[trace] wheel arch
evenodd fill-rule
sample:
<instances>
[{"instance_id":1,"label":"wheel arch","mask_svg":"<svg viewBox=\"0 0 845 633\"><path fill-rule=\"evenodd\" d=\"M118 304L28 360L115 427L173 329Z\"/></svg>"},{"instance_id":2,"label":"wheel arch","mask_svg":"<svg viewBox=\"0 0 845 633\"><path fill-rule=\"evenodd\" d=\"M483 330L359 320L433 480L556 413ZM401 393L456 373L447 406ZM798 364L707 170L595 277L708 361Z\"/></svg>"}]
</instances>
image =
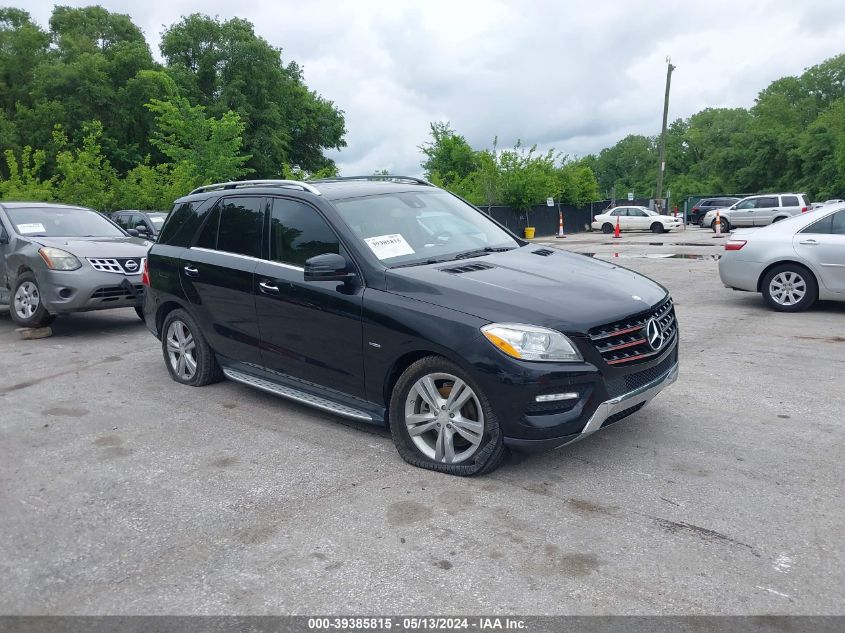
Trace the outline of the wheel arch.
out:
<instances>
[{"instance_id":1,"label":"wheel arch","mask_svg":"<svg viewBox=\"0 0 845 633\"><path fill-rule=\"evenodd\" d=\"M162 330L163 323L169 313L177 309L186 309L183 305L177 301L169 299L157 307L155 318L156 329L160 336L162 336L161 330Z\"/></svg>"}]
</instances>

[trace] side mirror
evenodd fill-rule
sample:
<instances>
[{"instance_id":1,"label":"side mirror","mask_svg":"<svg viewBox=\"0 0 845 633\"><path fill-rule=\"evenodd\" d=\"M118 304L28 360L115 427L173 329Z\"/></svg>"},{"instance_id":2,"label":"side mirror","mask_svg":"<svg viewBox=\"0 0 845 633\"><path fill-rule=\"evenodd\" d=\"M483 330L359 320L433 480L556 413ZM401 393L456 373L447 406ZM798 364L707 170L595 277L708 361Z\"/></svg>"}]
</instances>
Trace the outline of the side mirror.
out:
<instances>
[{"instance_id":1,"label":"side mirror","mask_svg":"<svg viewBox=\"0 0 845 633\"><path fill-rule=\"evenodd\" d=\"M139 237L140 235L137 229L125 229L127 233L131 236L135 237Z\"/></svg>"},{"instance_id":2,"label":"side mirror","mask_svg":"<svg viewBox=\"0 0 845 633\"><path fill-rule=\"evenodd\" d=\"M144 235L148 233L149 233L148 227L144 224L139 223L135 226L135 230L140 234Z\"/></svg>"},{"instance_id":3,"label":"side mirror","mask_svg":"<svg viewBox=\"0 0 845 633\"><path fill-rule=\"evenodd\" d=\"M355 274L347 270L348 264L344 257L335 253L326 253L309 258L305 263L304 272L304 279L306 282L315 281L347 281L353 278Z\"/></svg>"}]
</instances>

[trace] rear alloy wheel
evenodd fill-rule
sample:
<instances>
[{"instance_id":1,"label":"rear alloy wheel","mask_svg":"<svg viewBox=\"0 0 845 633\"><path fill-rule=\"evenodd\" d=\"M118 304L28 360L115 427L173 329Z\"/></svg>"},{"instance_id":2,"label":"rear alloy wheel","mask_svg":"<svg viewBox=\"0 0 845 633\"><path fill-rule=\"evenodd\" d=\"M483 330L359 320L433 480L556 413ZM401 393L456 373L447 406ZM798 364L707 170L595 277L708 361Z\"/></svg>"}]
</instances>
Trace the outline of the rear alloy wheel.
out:
<instances>
[{"instance_id":1,"label":"rear alloy wheel","mask_svg":"<svg viewBox=\"0 0 845 633\"><path fill-rule=\"evenodd\" d=\"M500 464L506 453L496 417L485 397L459 367L444 359L432 356L417 361L404 372L397 382L392 395L390 406L391 433L400 455L410 464L450 474L468 476L490 472Z\"/></svg>"},{"instance_id":2,"label":"rear alloy wheel","mask_svg":"<svg viewBox=\"0 0 845 633\"><path fill-rule=\"evenodd\" d=\"M767 273L762 282L762 293L767 303L775 310L785 312L799 312L807 309L815 303L818 295L818 288L816 280L808 270L795 264L785 264L774 268Z\"/></svg>"},{"instance_id":3,"label":"rear alloy wheel","mask_svg":"<svg viewBox=\"0 0 845 633\"><path fill-rule=\"evenodd\" d=\"M55 316L48 313L43 304L41 293L33 273L25 272L17 278L12 294L12 299L10 307L10 316L16 324L30 328L38 328L47 326L54 320Z\"/></svg>"},{"instance_id":4,"label":"rear alloy wheel","mask_svg":"<svg viewBox=\"0 0 845 633\"><path fill-rule=\"evenodd\" d=\"M659 234L664 233L665 229L662 223L658 222L654 222L651 226L651 229L652 233Z\"/></svg>"},{"instance_id":5,"label":"rear alloy wheel","mask_svg":"<svg viewBox=\"0 0 845 633\"><path fill-rule=\"evenodd\" d=\"M211 349L205 340L198 326L191 316L183 310L177 309L167 314L162 327L162 350L169 373L176 382L192 386L203 386L222 379L222 372Z\"/></svg>"},{"instance_id":6,"label":"rear alloy wheel","mask_svg":"<svg viewBox=\"0 0 845 633\"><path fill-rule=\"evenodd\" d=\"M609 223L605 223L602 227L602 231L604 234L608 234L613 233L614 229L613 225Z\"/></svg>"}]
</instances>

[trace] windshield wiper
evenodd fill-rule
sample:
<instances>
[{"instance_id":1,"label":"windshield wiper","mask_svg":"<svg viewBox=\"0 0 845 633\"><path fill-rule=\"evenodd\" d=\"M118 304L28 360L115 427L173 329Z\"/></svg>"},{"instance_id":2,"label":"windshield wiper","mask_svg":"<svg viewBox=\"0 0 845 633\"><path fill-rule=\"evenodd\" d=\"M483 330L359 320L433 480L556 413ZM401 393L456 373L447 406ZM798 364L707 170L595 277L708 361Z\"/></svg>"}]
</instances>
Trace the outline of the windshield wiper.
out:
<instances>
[{"instance_id":1,"label":"windshield wiper","mask_svg":"<svg viewBox=\"0 0 845 633\"><path fill-rule=\"evenodd\" d=\"M406 263L400 264L394 266L390 266L391 269L396 268L409 267L423 265L441 263L451 260L445 259L428 259L426 260Z\"/></svg>"},{"instance_id":2,"label":"windshield wiper","mask_svg":"<svg viewBox=\"0 0 845 633\"><path fill-rule=\"evenodd\" d=\"M503 252L513 250L517 247L485 247L482 249L477 249L460 253L454 256L453 259L456 260L485 255L492 252Z\"/></svg>"}]
</instances>

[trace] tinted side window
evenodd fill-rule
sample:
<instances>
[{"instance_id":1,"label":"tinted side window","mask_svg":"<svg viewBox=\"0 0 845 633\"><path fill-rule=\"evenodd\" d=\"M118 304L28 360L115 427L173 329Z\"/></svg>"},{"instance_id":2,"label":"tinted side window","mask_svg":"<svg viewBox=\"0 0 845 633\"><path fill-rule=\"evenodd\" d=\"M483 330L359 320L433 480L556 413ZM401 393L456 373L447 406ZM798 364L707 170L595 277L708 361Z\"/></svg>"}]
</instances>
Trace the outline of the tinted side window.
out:
<instances>
[{"instance_id":1,"label":"tinted side window","mask_svg":"<svg viewBox=\"0 0 845 633\"><path fill-rule=\"evenodd\" d=\"M801 230L800 233L817 234L827 234L831 233L832 222L833 216L831 215L815 222Z\"/></svg>"},{"instance_id":2,"label":"tinted side window","mask_svg":"<svg viewBox=\"0 0 845 633\"><path fill-rule=\"evenodd\" d=\"M797 196L782 196L782 205L788 207L794 207L801 206Z\"/></svg>"},{"instance_id":3,"label":"tinted side window","mask_svg":"<svg viewBox=\"0 0 845 633\"><path fill-rule=\"evenodd\" d=\"M832 216L832 222L831 233L839 235L845 235L845 211L839 211Z\"/></svg>"},{"instance_id":4,"label":"tinted side window","mask_svg":"<svg viewBox=\"0 0 845 633\"><path fill-rule=\"evenodd\" d=\"M298 201L276 198L273 202L270 223L270 259L274 261L303 267L306 260L314 256L326 253L339 253L339 241L327 223L314 208Z\"/></svg>"},{"instance_id":5,"label":"tinted side window","mask_svg":"<svg viewBox=\"0 0 845 633\"><path fill-rule=\"evenodd\" d=\"M757 203L756 208L771 208L779 206L779 201L777 195L772 197L762 197L757 199Z\"/></svg>"},{"instance_id":6,"label":"tinted side window","mask_svg":"<svg viewBox=\"0 0 845 633\"><path fill-rule=\"evenodd\" d=\"M255 257L260 255L261 226L263 215L263 205L264 199L260 197L243 197L241 198L224 198L221 202L221 211L217 244L217 250Z\"/></svg>"},{"instance_id":7,"label":"tinted side window","mask_svg":"<svg viewBox=\"0 0 845 633\"><path fill-rule=\"evenodd\" d=\"M158 243L174 246L188 246L193 237L204 215L198 211L204 206L205 200L190 202L185 202L175 206L173 210L169 215L159 235Z\"/></svg>"},{"instance_id":8,"label":"tinted side window","mask_svg":"<svg viewBox=\"0 0 845 633\"><path fill-rule=\"evenodd\" d=\"M213 250L217 248L217 239L220 217L221 205L217 204L214 208L208 218L201 231L196 243L196 247L208 248Z\"/></svg>"}]
</instances>

